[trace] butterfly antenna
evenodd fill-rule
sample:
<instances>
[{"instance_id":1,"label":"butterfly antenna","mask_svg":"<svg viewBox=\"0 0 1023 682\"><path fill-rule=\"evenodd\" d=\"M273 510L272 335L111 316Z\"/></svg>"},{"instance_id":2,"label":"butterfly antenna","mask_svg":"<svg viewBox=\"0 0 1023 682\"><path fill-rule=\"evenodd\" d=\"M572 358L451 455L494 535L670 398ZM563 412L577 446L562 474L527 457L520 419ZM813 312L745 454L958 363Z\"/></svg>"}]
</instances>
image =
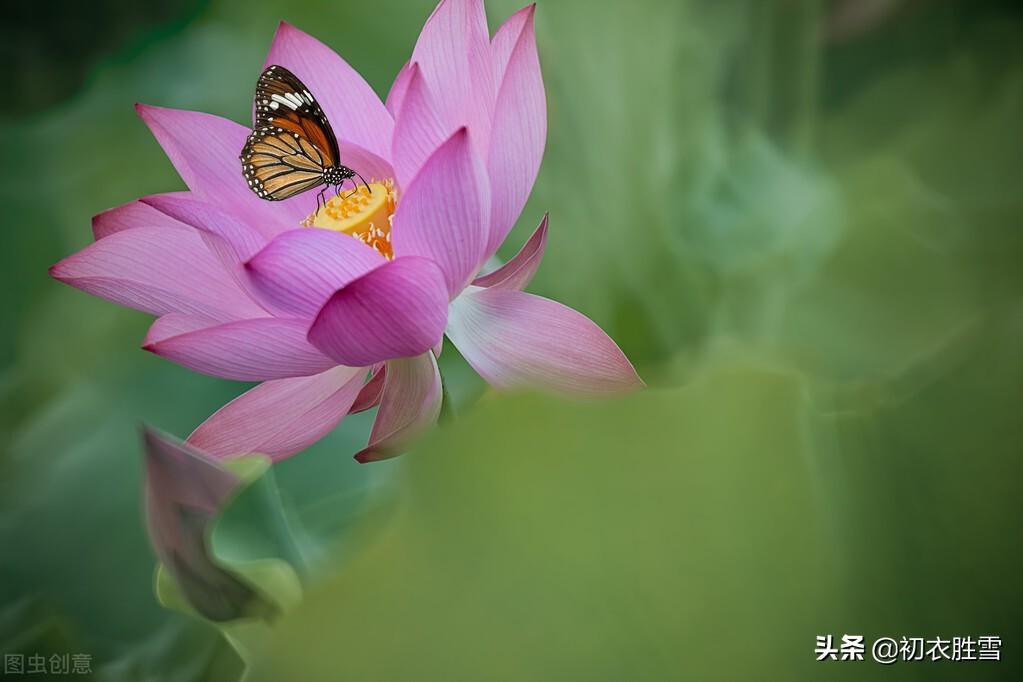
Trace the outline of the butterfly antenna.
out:
<instances>
[{"instance_id":1,"label":"butterfly antenna","mask_svg":"<svg viewBox=\"0 0 1023 682\"><path fill-rule=\"evenodd\" d=\"M370 193L371 194L372 194L372 190L369 185L362 176L358 172L353 170L353 171L359 178Z\"/></svg>"}]
</instances>

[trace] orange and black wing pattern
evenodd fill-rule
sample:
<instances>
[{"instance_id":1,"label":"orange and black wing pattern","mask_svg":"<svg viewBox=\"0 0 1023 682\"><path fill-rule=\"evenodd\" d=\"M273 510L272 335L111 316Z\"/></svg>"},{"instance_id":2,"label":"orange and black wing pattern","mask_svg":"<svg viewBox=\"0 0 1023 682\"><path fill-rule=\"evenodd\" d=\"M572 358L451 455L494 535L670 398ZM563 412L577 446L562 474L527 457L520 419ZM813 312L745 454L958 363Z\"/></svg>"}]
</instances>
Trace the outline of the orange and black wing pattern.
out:
<instances>
[{"instance_id":1,"label":"orange and black wing pattern","mask_svg":"<svg viewBox=\"0 0 1023 682\"><path fill-rule=\"evenodd\" d=\"M273 64L263 72L257 84L255 100L255 125L240 155L243 174L250 188L260 198L277 201L289 198L324 183L324 170L337 165L339 154L336 138L319 105L304 84L288 70Z\"/></svg>"}]
</instances>

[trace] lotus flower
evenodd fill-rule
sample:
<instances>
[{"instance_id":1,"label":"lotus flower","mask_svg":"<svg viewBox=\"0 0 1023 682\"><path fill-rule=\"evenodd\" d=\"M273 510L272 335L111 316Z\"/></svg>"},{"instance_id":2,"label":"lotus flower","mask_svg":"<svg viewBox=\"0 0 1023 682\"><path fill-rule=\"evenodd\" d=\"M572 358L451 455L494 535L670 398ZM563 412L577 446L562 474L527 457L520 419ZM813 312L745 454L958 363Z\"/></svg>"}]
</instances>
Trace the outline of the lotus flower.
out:
<instances>
[{"instance_id":1,"label":"lotus flower","mask_svg":"<svg viewBox=\"0 0 1023 682\"><path fill-rule=\"evenodd\" d=\"M259 452L278 458L294 454L322 437L348 413L379 405L368 447L356 456L362 462L395 455L438 416L442 392L436 359L444 333L484 379L497 388L529 386L582 396L622 393L643 385L618 346L587 317L554 301L523 292L542 259L548 227L546 215L518 254L493 273L478 275L518 219L539 170L546 138L546 100L535 43L532 5L511 16L490 39L482 0L442 0L425 25L408 62L398 73L385 104L342 58L310 36L282 22L273 40L267 62L289 68L314 92L339 139L342 162L372 180L368 191L334 200L311 216L312 192L281 202L262 201L248 189L237 160L249 129L210 114L143 106L137 108L190 190L150 196L98 215L93 224L96 242L52 267L52 276L97 296L158 315L145 340L145 349L199 372L237 380L263 382L216 412L191 435L188 442L217 457Z\"/></svg>"}]
</instances>

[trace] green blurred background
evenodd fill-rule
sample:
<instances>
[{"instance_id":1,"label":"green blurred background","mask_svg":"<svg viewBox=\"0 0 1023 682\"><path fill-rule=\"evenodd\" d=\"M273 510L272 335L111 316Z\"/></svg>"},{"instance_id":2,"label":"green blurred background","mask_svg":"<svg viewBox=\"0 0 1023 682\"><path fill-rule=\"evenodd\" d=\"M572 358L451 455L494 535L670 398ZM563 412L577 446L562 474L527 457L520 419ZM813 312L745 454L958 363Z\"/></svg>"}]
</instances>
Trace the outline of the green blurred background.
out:
<instances>
[{"instance_id":1,"label":"green blurred background","mask_svg":"<svg viewBox=\"0 0 1023 682\"><path fill-rule=\"evenodd\" d=\"M1019 488L1023 440L1023 13L1018 3L906 0L730 2L540 0L536 27L550 105L547 153L533 196L502 254L511 256L547 209L552 217L548 253L531 289L584 311L619 341L652 389L621 401L574 405L535 395L493 396L448 345L441 363L457 414L404 459L362 467L351 461L372 416L355 417L310 450L274 468L279 492L325 557L302 606L276 623L253 675L268 680L1020 679L1021 550ZM46 267L90 242L89 217L105 208L183 185L131 107L135 101L206 111L246 122L255 80L278 21L284 18L333 46L384 96L432 7L432 0L258 2L191 0L151 3L103 2L11 5L1 31L6 83L0 135L4 229L0 232L4 326L0 388L0 651L91 653L97 679L219 680L236 678L240 664L211 625L159 607L151 591L154 562L141 525L139 424L145 421L181 437L244 387L191 373L139 350L148 319L49 280ZM1002 636L1001 662L814 662L816 634L879 636ZM489 1L490 28L519 7L508 0Z\"/></svg>"}]
</instances>

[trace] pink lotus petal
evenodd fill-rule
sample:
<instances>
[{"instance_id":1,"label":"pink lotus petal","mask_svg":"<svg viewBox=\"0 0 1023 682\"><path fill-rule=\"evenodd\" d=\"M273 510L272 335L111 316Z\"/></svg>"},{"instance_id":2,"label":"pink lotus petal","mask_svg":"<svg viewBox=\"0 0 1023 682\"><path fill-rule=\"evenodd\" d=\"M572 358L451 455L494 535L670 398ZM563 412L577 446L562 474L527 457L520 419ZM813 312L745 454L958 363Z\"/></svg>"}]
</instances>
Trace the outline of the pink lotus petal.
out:
<instances>
[{"instance_id":1,"label":"pink lotus petal","mask_svg":"<svg viewBox=\"0 0 1023 682\"><path fill-rule=\"evenodd\" d=\"M416 357L394 360L387 363L386 376L379 409L372 430L368 447L356 454L355 459L362 463L389 458L400 454L412 440L434 424L440 412L442 396L441 379L435 357L429 352Z\"/></svg>"},{"instance_id":2,"label":"pink lotus petal","mask_svg":"<svg viewBox=\"0 0 1023 682\"><path fill-rule=\"evenodd\" d=\"M196 331L216 326L221 322L205 316L171 313L162 316L151 325L144 344L174 337Z\"/></svg>"},{"instance_id":3,"label":"pink lotus petal","mask_svg":"<svg viewBox=\"0 0 1023 682\"><path fill-rule=\"evenodd\" d=\"M348 235L322 229L299 229L282 233L254 256L245 264L254 292L274 310L295 317L313 318L333 293L358 277L387 262L385 258L369 246Z\"/></svg>"},{"instance_id":4,"label":"pink lotus petal","mask_svg":"<svg viewBox=\"0 0 1023 682\"><path fill-rule=\"evenodd\" d=\"M402 103L409 84L412 71L413 63L410 61L405 63L396 76L386 99L385 105L393 117L397 118L397 114L401 107Z\"/></svg>"},{"instance_id":5,"label":"pink lotus petal","mask_svg":"<svg viewBox=\"0 0 1023 682\"><path fill-rule=\"evenodd\" d=\"M169 227L163 223L157 226L146 226L113 232L79 252L62 260L50 268L51 276L86 292L113 302L156 315L174 312L207 316L219 320L228 320L262 313L261 309L247 297L208 249L199 234L191 230ZM132 211L143 212L136 207Z\"/></svg>"},{"instance_id":6,"label":"pink lotus petal","mask_svg":"<svg viewBox=\"0 0 1023 682\"><path fill-rule=\"evenodd\" d=\"M499 86L487 162L492 191L491 232L486 254L494 253L514 225L524 206L537 175L543 155L547 129L546 100L533 29L533 7L522 10L529 13L511 51L504 76Z\"/></svg>"},{"instance_id":7,"label":"pink lotus petal","mask_svg":"<svg viewBox=\"0 0 1023 682\"><path fill-rule=\"evenodd\" d=\"M368 382L363 386L357 398L349 411L350 414L361 412L377 406L380 402L384 386L384 382L386 374L386 364L380 364L374 371L372 376Z\"/></svg>"},{"instance_id":8,"label":"pink lotus petal","mask_svg":"<svg viewBox=\"0 0 1023 682\"><path fill-rule=\"evenodd\" d=\"M487 382L501 389L534 386L569 395L594 396L621 393L641 388L643 384L631 364L615 343L597 325L580 313L551 300L514 290L470 288L452 303L447 335L465 358Z\"/></svg>"},{"instance_id":9,"label":"pink lotus petal","mask_svg":"<svg viewBox=\"0 0 1023 682\"><path fill-rule=\"evenodd\" d=\"M547 235L548 221L548 215L545 214L538 227L516 255L506 263L492 273L479 277L472 284L484 288L493 288L523 290L529 283L535 274L543 257Z\"/></svg>"},{"instance_id":10,"label":"pink lotus petal","mask_svg":"<svg viewBox=\"0 0 1023 682\"><path fill-rule=\"evenodd\" d=\"M493 79L499 85L503 80L510 58L521 33L532 20L535 13L535 4L531 4L514 13L499 27L491 42L491 60Z\"/></svg>"},{"instance_id":11,"label":"pink lotus petal","mask_svg":"<svg viewBox=\"0 0 1023 682\"><path fill-rule=\"evenodd\" d=\"M266 238L253 228L233 215L221 211L218 207L190 196L161 196L145 197L141 201L168 216L196 230L212 253L216 256L224 269L235 282L237 287L258 304L265 304L241 265L266 244ZM266 316L264 311L246 316L253 317Z\"/></svg>"},{"instance_id":12,"label":"pink lotus petal","mask_svg":"<svg viewBox=\"0 0 1023 682\"><path fill-rule=\"evenodd\" d=\"M188 438L189 443L216 457L226 457L255 453L265 454L275 460L283 459L308 447L324 436L338 424L348 412L361 389L365 369L339 366L313 376L283 379L260 384L230 402L206 420Z\"/></svg>"},{"instance_id":13,"label":"pink lotus petal","mask_svg":"<svg viewBox=\"0 0 1023 682\"><path fill-rule=\"evenodd\" d=\"M413 52L412 61L418 63L426 83L437 98L441 120L449 131L464 125L469 127L480 154L484 155L494 108L495 91L490 56L489 34L482 0L441 0L423 27Z\"/></svg>"},{"instance_id":14,"label":"pink lotus petal","mask_svg":"<svg viewBox=\"0 0 1023 682\"><path fill-rule=\"evenodd\" d=\"M390 359L420 355L437 343L442 335L447 316L448 299L443 272L429 259L411 256L393 260L357 279L335 293L322 308L309 331L309 341L340 364L352 366L368 366Z\"/></svg>"},{"instance_id":15,"label":"pink lotus petal","mask_svg":"<svg viewBox=\"0 0 1023 682\"><path fill-rule=\"evenodd\" d=\"M318 40L282 21L273 40L264 68L275 63L291 70L310 90L317 99L338 137L346 139L382 157L389 156L393 125L392 117L373 90L358 73L331 49Z\"/></svg>"},{"instance_id":16,"label":"pink lotus petal","mask_svg":"<svg viewBox=\"0 0 1023 682\"><path fill-rule=\"evenodd\" d=\"M390 162L374 153L350 141L338 139L342 162L346 166L357 171L368 181L381 180L395 177L395 172ZM315 209L315 203L309 207L310 214ZM309 197L319 190L309 190ZM345 184L345 190L350 190L349 186Z\"/></svg>"},{"instance_id":17,"label":"pink lotus petal","mask_svg":"<svg viewBox=\"0 0 1023 682\"><path fill-rule=\"evenodd\" d=\"M399 186L403 189L409 187L413 179L428 158L458 127L447 123L443 120L438 101L427 85L417 64L413 63L409 70L408 81L399 112L396 116L395 131L392 147L392 160Z\"/></svg>"},{"instance_id":18,"label":"pink lotus petal","mask_svg":"<svg viewBox=\"0 0 1023 682\"><path fill-rule=\"evenodd\" d=\"M461 291L479 267L487 237L490 197L486 172L470 142L467 129L461 128L432 155L406 191L393 216L392 239L394 252L397 257L412 255L421 256L432 259L444 273L451 299Z\"/></svg>"},{"instance_id":19,"label":"pink lotus petal","mask_svg":"<svg viewBox=\"0 0 1023 682\"><path fill-rule=\"evenodd\" d=\"M242 263L263 247L268 240L265 236L247 223L221 209L215 204L200 200L192 196L153 195L139 200L144 204L177 221L198 230L210 247L221 259L224 264L230 267Z\"/></svg>"},{"instance_id":20,"label":"pink lotus petal","mask_svg":"<svg viewBox=\"0 0 1023 682\"><path fill-rule=\"evenodd\" d=\"M138 227L162 227L182 229L188 229L188 227L151 207L139 200L135 200L130 202L102 212L94 216L92 220L92 226L94 239L98 240L117 232ZM187 196L188 192L174 192L156 196L165 196L176 197Z\"/></svg>"},{"instance_id":21,"label":"pink lotus petal","mask_svg":"<svg viewBox=\"0 0 1023 682\"><path fill-rule=\"evenodd\" d=\"M249 188L242 172L239 155L251 130L230 120L204 113L141 105L136 105L137 110L160 144L182 178L198 199L211 202L235 214L268 237L282 230L296 227L309 211L308 199L294 199L282 202L267 201L256 196Z\"/></svg>"},{"instance_id":22,"label":"pink lotus petal","mask_svg":"<svg viewBox=\"0 0 1023 682\"><path fill-rule=\"evenodd\" d=\"M203 374L243 381L259 381L317 374L336 364L309 344L306 338L308 321L268 317L240 320L212 326L202 326L206 320L167 315L157 320L151 327L144 343L144 349Z\"/></svg>"}]
</instances>

